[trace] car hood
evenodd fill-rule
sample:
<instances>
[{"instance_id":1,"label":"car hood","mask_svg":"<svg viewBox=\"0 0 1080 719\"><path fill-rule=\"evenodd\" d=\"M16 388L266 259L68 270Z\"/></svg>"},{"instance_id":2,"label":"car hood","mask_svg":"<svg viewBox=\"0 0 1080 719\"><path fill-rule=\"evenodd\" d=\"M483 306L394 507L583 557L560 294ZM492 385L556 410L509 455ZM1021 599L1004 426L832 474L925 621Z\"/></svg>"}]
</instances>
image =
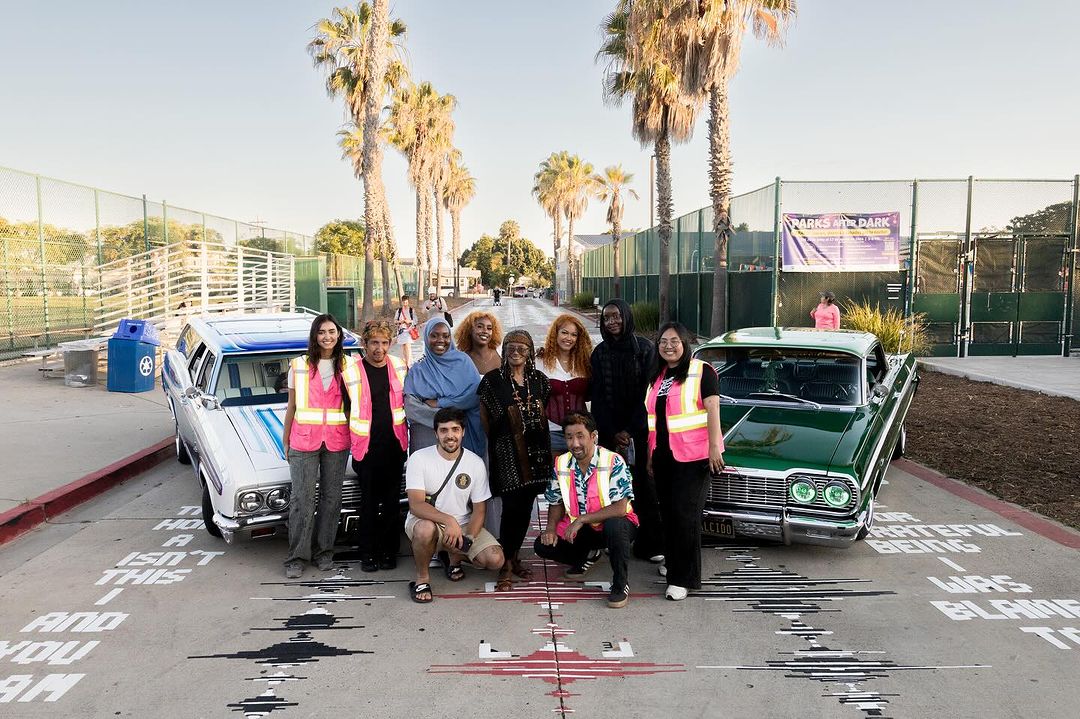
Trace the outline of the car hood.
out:
<instances>
[{"instance_id":1,"label":"car hood","mask_svg":"<svg viewBox=\"0 0 1080 719\"><path fill-rule=\"evenodd\" d=\"M255 471L259 472L286 466L282 442L284 417L286 409L286 404L226 407L224 410L246 450Z\"/></svg>"},{"instance_id":2,"label":"car hood","mask_svg":"<svg viewBox=\"0 0 1080 719\"><path fill-rule=\"evenodd\" d=\"M820 410L766 406L722 405L721 411L725 445L724 460L730 466L783 472L796 468L827 472L833 463L837 448L851 428L857 412L824 409Z\"/></svg>"}]
</instances>

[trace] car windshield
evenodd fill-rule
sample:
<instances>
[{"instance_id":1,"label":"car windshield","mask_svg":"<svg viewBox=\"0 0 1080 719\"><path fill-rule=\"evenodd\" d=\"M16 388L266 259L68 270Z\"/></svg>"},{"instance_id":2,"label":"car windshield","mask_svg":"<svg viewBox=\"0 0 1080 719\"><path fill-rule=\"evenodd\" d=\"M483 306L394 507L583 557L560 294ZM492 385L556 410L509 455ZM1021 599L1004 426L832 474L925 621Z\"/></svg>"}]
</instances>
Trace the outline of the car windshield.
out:
<instances>
[{"instance_id":1,"label":"car windshield","mask_svg":"<svg viewBox=\"0 0 1080 719\"><path fill-rule=\"evenodd\" d=\"M284 354L248 354L226 355L216 387L216 394L223 406L260 405L286 403L288 399L288 389L287 385L289 361L298 355L297 351ZM354 350L347 354L357 354Z\"/></svg>"},{"instance_id":2,"label":"car windshield","mask_svg":"<svg viewBox=\"0 0 1080 719\"><path fill-rule=\"evenodd\" d=\"M717 370L720 394L730 400L741 402L775 401L808 406L812 405L853 406L860 403L863 380L860 376L861 359L857 356L837 351L765 347L719 347L701 349L695 357L710 363Z\"/></svg>"}]
</instances>

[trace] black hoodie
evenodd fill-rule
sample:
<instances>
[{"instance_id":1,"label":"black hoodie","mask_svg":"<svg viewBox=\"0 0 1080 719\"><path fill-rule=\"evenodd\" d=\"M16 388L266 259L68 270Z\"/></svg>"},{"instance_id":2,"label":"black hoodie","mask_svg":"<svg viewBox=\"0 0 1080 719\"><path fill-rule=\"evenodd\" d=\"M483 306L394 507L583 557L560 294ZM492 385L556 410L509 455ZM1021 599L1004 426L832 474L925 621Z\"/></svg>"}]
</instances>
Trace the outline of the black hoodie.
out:
<instances>
[{"instance_id":1,"label":"black hoodie","mask_svg":"<svg viewBox=\"0 0 1080 719\"><path fill-rule=\"evenodd\" d=\"M651 342L634 334L634 320L630 306L625 300L615 299L606 303L603 307L616 306L623 319L623 332L616 338L601 324L602 341L594 350L591 357L592 377L590 387L593 415L597 422L600 444L614 450L614 435L623 430L640 437L647 432L647 414L644 403L647 387L648 376L655 362L655 349ZM639 456L644 456L645 447L638 447Z\"/></svg>"}]
</instances>

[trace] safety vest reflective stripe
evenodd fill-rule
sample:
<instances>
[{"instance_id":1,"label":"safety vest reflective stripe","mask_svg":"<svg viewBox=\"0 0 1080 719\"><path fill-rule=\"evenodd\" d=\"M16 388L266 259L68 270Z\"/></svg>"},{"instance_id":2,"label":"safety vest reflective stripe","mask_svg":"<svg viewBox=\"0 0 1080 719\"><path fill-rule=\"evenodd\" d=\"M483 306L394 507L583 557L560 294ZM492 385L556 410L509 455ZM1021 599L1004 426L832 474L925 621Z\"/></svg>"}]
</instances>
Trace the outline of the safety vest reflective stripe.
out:
<instances>
[{"instance_id":1,"label":"safety vest reflective stripe","mask_svg":"<svg viewBox=\"0 0 1080 719\"><path fill-rule=\"evenodd\" d=\"M365 422L360 417L359 407L363 381L362 371L359 365L360 359L348 358L342 374L350 400L351 408L348 422L351 432L359 434L370 434L370 421Z\"/></svg>"},{"instance_id":2,"label":"safety vest reflective stripe","mask_svg":"<svg viewBox=\"0 0 1080 719\"><path fill-rule=\"evenodd\" d=\"M573 456L570 452L558 457L557 464L557 479L566 514L573 520L581 515L579 503L583 499L587 500L588 483L586 487L586 497L578 498L574 479ZM594 470L596 478L598 499L602 508L610 506L610 487L611 475L615 467L617 454L599 446L597 464ZM632 509L628 501L627 506L627 514L631 513Z\"/></svg>"},{"instance_id":3,"label":"safety vest reflective stripe","mask_svg":"<svg viewBox=\"0 0 1080 719\"><path fill-rule=\"evenodd\" d=\"M310 406L310 391L311 372L304 355L291 360L290 365L293 381L293 386L296 408L294 412L293 421L301 424L328 425L343 425L348 422L344 410L344 402L339 408L319 408ZM350 365L346 361L346 369Z\"/></svg>"},{"instance_id":4,"label":"safety vest reflective stripe","mask_svg":"<svg viewBox=\"0 0 1080 719\"><path fill-rule=\"evenodd\" d=\"M704 365L702 361L695 359L691 361L685 383L678 384L679 392L675 397L669 395L669 401L674 399L679 409L677 413L668 413L667 418L668 431L673 433L703 428L707 427L707 411L703 405L699 403L701 382ZM648 426L650 431L656 431L656 418L654 410L648 414Z\"/></svg>"}]
</instances>

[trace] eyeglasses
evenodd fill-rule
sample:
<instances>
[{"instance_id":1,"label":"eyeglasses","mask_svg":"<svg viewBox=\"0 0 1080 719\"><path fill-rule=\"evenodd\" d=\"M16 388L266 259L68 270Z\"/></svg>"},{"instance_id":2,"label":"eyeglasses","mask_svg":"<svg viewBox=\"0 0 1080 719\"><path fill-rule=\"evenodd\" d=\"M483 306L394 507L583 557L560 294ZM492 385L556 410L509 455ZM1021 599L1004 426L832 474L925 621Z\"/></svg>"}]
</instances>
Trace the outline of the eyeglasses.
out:
<instances>
[{"instance_id":1,"label":"eyeglasses","mask_svg":"<svg viewBox=\"0 0 1080 719\"><path fill-rule=\"evenodd\" d=\"M662 339L658 341L658 345L662 347L679 347L682 343L680 339Z\"/></svg>"},{"instance_id":2,"label":"eyeglasses","mask_svg":"<svg viewBox=\"0 0 1080 719\"><path fill-rule=\"evenodd\" d=\"M508 344L506 348L506 354L509 355L518 354L527 356L530 350L529 346L521 344Z\"/></svg>"}]
</instances>

